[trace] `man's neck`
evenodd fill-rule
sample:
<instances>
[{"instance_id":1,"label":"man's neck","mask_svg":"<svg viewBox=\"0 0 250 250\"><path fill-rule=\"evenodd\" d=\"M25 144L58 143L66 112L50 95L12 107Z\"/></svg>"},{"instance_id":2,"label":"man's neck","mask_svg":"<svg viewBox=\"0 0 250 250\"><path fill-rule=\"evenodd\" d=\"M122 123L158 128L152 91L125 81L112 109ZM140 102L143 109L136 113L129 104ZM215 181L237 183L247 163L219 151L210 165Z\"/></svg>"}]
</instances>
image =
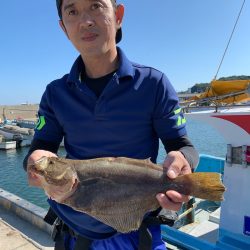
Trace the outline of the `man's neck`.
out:
<instances>
[{"instance_id":1,"label":"man's neck","mask_svg":"<svg viewBox=\"0 0 250 250\"><path fill-rule=\"evenodd\" d=\"M85 72L89 78L98 78L106 75L114 71L118 68L119 64L118 53L117 55L117 50L116 50L112 52L107 52L107 53L100 56L92 57L87 58L82 56L84 62L85 68Z\"/></svg>"}]
</instances>

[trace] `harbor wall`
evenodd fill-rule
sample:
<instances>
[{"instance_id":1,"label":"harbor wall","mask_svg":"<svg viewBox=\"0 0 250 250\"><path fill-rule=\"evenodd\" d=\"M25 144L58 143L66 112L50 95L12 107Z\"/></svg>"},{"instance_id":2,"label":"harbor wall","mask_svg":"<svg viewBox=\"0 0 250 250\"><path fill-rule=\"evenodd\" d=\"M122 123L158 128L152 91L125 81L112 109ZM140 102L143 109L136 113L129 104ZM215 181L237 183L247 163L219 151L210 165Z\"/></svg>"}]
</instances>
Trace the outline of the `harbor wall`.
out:
<instances>
[{"instance_id":1,"label":"harbor wall","mask_svg":"<svg viewBox=\"0 0 250 250\"><path fill-rule=\"evenodd\" d=\"M11 120L16 119L21 119L34 120L34 122L37 118L38 104L27 104L23 105L0 105L0 122L4 120L4 115L6 118L7 119Z\"/></svg>"},{"instance_id":2,"label":"harbor wall","mask_svg":"<svg viewBox=\"0 0 250 250\"><path fill-rule=\"evenodd\" d=\"M43 231L51 235L52 231L53 227L46 223L43 219L47 213L47 210L46 210L27 201L13 194L8 192L5 190L0 188L0 206L8 211L13 213L17 215L19 217L30 223L36 227L37 227Z\"/></svg>"}]
</instances>

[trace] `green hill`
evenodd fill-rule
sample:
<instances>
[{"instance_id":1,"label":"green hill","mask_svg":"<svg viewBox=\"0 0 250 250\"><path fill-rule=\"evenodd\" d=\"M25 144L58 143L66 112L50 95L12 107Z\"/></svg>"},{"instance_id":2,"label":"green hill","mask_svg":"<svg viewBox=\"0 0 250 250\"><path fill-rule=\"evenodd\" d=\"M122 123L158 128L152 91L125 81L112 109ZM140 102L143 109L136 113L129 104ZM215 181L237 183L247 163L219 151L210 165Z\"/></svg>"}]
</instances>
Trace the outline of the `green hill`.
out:
<instances>
[{"instance_id":1,"label":"green hill","mask_svg":"<svg viewBox=\"0 0 250 250\"><path fill-rule=\"evenodd\" d=\"M249 79L250 81L250 76L240 75L242 76L236 76L222 77L217 80L221 80L224 81L235 80L248 80Z\"/></svg>"}]
</instances>

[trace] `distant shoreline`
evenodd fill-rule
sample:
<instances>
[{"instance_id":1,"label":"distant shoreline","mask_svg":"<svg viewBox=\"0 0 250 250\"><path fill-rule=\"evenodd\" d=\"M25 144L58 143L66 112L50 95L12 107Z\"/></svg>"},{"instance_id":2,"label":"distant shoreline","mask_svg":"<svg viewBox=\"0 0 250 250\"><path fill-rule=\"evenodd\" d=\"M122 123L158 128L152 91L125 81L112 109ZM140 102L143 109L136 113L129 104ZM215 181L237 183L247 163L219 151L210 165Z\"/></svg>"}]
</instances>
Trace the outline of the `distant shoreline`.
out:
<instances>
[{"instance_id":1,"label":"distant shoreline","mask_svg":"<svg viewBox=\"0 0 250 250\"><path fill-rule=\"evenodd\" d=\"M4 114L6 118L10 120L17 119L36 120L37 118L37 113L39 105L37 104L25 104L21 105L0 105L0 121L3 121L4 119Z\"/></svg>"}]
</instances>

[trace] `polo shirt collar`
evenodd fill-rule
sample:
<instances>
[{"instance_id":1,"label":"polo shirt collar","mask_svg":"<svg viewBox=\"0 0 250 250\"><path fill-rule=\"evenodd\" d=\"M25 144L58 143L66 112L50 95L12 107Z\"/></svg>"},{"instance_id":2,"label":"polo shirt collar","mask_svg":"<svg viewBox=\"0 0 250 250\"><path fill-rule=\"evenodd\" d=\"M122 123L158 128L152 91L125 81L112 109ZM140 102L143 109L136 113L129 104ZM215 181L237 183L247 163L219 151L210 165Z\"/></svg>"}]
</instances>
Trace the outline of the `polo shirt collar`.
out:
<instances>
[{"instance_id":1,"label":"polo shirt collar","mask_svg":"<svg viewBox=\"0 0 250 250\"><path fill-rule=\"evenodd\" d=\"M118 47L117 46L117 50L119 58L119 69L118 67L117 74L118 78L121 78L129 76L133 78L135 73L134 70L132 63L133 62L130 62L122 50ZM75 83L79 81L79 79L81 71L85 68L84 63L82 59L81 54L75 61L68 76L67 82L70 83Z\"/></svg>"},{"instance_id":2,"label":"polo shirt collar","mask_svg":"<svg viewBox=\"0 0 250 250\"><path fill-rule=\"evenodd\" d=\"M83 61L81 57L81 55L79 55L77 59L75 61L68 76L67 82L70 83L75 83L79 82L80 76L80 74L85 67Z\"/></svg>"},{"instance_id":3,"label":"polo shirt collar","mask_svg":"<svg viewBox=\"0 0 250 250\"><path fill-rule=\"evenodd\" d=\"M119 67L117 71L117 74L119 78L128 77L126 76L131 76L133 79L135 72L131 61L128 60L128 59L122 50L118 47L117 46L117 50L119 58Z\"/></svg>"}]
</instances>

